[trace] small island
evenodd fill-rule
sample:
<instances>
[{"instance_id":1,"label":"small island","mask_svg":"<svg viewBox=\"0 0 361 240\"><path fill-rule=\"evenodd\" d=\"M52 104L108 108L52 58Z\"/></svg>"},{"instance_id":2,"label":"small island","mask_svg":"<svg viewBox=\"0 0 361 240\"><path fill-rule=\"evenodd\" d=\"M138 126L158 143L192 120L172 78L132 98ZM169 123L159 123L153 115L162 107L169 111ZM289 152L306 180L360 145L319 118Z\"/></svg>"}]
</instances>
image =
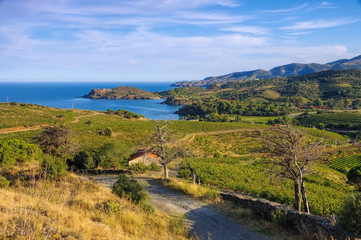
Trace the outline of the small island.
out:
<instances>
[{"instance_id":1,"label":"small island","mask_svg":"<svg viewBox=\"0 0 361 240\"><path fill-rule=\"evenodd\" d=\"M116 88L110 89L92 89L88 94L83 96L83 98L100 99L123 99L131 100L152 99L158 99L160 98L157 94L153 93L133 87L123 86L121 86Z\"/></svg>"}]
</instances>

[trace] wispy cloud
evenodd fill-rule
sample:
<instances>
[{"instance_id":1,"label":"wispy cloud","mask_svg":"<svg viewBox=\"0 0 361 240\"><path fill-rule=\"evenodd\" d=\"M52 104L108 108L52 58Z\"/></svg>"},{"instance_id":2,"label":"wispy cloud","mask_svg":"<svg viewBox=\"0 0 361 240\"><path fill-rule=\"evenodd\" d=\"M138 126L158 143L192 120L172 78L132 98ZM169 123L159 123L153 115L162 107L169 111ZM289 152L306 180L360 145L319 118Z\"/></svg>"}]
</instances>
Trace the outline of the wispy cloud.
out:
<instances>
[{"instance_id":1,"label":"wispy cloud","mask_svg":"<svg viewBox=\"0 0 361 240\"><path fill-rule=\"evenodd\" d=\"M331 20L327 19L329 20L319 20L309 21L297 22L294 24L286 27L282 27L281 29L286 30L296 30L313 29L328 28L341 26L350 24L355 23L361 21L357 19L351 20L341 19Z\"/></svg>"},{"instance_id":2,"label":"wispy cloud","mask_svg":"<svg viewBox=\"0 0 361 240\"><path fill-rule=\"evenodd\" d=\"M223 28L220 30L227 31L241 33L248 33L256 35L265 35L269 33L270 32L269 29L263 27L253 26L236 26L232 27Z\"/></svg>"},{"instance_id":3,"label":"wispy cloud","mask_svg":"<svg viewBox=\"0 0 361 240\"><path fill-rule=\"evenodd\" d=\"M310 5L306 3L304 4L303 4L299 6L291 8L279 9L268 10L264 10L261 12L268 13L288 13L298 11L302 9L307 9L305 8L309 6Z\"/></svg>"}]
</instances>

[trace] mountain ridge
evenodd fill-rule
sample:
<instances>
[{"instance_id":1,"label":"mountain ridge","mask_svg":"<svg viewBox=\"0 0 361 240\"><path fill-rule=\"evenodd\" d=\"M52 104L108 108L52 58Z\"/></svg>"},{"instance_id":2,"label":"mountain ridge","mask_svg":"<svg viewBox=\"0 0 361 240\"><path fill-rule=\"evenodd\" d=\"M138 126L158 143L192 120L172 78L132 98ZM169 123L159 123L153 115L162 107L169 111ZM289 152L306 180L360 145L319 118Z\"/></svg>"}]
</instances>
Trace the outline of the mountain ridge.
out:
<instances>
[{"instance_id":1,"label":"mountain ridge","mask_svg":"<svg viewBox=\"0 0 361 240\"><path fill-rule=\"evenodd\" d=\"M172 86L181 87L197 86L198 87L206 87L212 84L223 84L228 82L246 80L266 79L271 78L293 76L299 76L311 73L319 72L329 70L361 69L361 55L360 55L350 59L342 59L331 62L325 64L313 63L292 63L275 67L269 70L259 69L248 71L235 72L219 76L215 76L207 77L202 80L196 81L182 81L172 84Z\"/></svg>"}]
</instances>

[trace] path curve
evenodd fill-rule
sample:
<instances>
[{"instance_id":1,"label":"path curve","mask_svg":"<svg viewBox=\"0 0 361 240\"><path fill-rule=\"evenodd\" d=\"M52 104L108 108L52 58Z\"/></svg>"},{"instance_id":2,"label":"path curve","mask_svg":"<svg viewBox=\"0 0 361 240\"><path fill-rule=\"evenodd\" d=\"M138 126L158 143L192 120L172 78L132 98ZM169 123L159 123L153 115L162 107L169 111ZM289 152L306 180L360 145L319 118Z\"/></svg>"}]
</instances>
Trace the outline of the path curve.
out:
<instances>
[{"instance_id":1,"label":"path curve","mask_svg":"<svg viewBox=\"0 0 361 240\"><path fill-rule=\"evenodd\" d=\"M185 215L186 219L185 223L191 228L191 234L195 234L201 239L224 240L252 240L273 239L268 236L266 237L258 234L248 229L211 208L207 203L197 200L178 191L172 190L164 187L158 180L146 177L135 177L139 182L147 184L150 198L150 204L154 206L155 208L176 217ZM117 176L99 176L94 177L99 184L110 188L116 180Z\"/></svg>"}]
</instances>

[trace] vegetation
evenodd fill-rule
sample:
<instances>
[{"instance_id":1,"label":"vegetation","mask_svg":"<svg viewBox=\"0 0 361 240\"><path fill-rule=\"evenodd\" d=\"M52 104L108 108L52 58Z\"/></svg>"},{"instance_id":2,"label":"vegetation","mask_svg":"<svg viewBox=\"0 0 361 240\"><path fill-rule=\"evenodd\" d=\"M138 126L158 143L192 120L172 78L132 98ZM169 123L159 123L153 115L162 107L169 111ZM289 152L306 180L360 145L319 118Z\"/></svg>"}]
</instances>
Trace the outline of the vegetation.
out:
<instances>
[{"instance_id":1,"label":"vegetation","mask_svg":"<svg viewBox=\"0 0 361 240\"><path fill-rule=\"evenodd\" d=\"M298 110L346 109L350 108L355 109L361 108L361 70L331 70L299 76L276 78L264 80L235 81L222 84L216 84L210 85L205 89L197 87L191 87L175 89L160 93L162 96L167 97L166 103L178 105L184 105L177 113L189 119L198 119L208 121L237 121L237 116L283 116ZM346 127L357 129L360 122L346 122ZM303 120L306 125L308 120ZM324 119L329 116L323 116Z\"/></svg>"},{"instance_id":2,"label":"vegetation","mask_svg":"<svg viewBox=\"0 0 361 240\"><path fill-rule=\"evenodd\" d=\"M351 194L345 202L339 216L339 224L352 231L356 234L359 235L361 234L361 193L357 193L355 194Z\"/></svg>"},{"instance_id":3,"label":"vegetation","mask_svg":"<svg viewBox=\"0 0 361 240\"><path fill-rule=\"evenodd\" d=\"M355 155L345 156L344 156L334 159L327 163L327 164L329 167L344 173L347 174L347 173L351 168L361 166L361 154L353 154Z\"/></svg>"},{"instance_id":4,"label":"vegetation","mask_svg":"<svg viewBox=\"0 0 361 240\"><path fill-rule=\"evenodd\" d=\"M138 99L155 99L159 98L156 94L133 87L123 86L112 89L92 89L90 93L84 96L85 98L100 99L133 99L131 100Z\"/></svg>"},{"instance_id":5,"label":"vegetation","mask_svg":"<svg viewBox=\"0 0 361 240\"><path fill-rule=\"evenodd\" d=\"M112 188L112 191L117 194L120 198L124 197L133 202L139 204L145 204L148 200L148 195L146 190L144 186L143 186L134 179L128 177L124 174L120 174L117 180L114 184Z\"/></svg>"},{"instance_id":6,"label":"vegetation","mask_svg":"<svg viewBox=\"0 0 361 240\"><path fill-rule=\"evenodd\" d=\"M18 162L23 163L33 161L40 161L42 157L42 151L34 144L30 144L26 142L21 140L14 139L12 140L1 140L0 143L0 166L3 167L8 168L13 166Z\"/></svg>"},{"instance_id":7,"label":"vegetation","mask_svg":"<svg viewBox=\"0 0 361 240\"><path fill-rule=\"evenodd\" d=\"M43 206L58 206L62 209L71 209L71 215L77 219L101 223L94 227L94 223L89 223L95 230L79 230L86 225L77 226L71 221L77 229L69 228L73 232L86 239L90 235L103 234L104 230L99 230L101 224L107 225L114 237L120 231L126 232L125 236L136 239L149 228L159 229L151 221L155 221L157 213L144 212L144 207L135 206L126 199L120 199L110 193L90 187L91 193L82 190L76 191L77 186L83 190L83 181L64 171L68 164L76 169L89 168L125 168L129 155L137 149L146 147L158 127L155 121L129 119L113 113L72 110L60 110L38 106L4 105L0 109L4 117L0 119L0 127L0 143L11 141L20 141L19 146L31 145L37 150L26 153L26 157L9 164L10 167L1 166L2 185L6 189L0 189L2 197L20 196L35 204L14 205L11 209L40 209L34 202L38 201ZM178 149L189 149L194 157L185 157L188 153L180 151L183 160L179 174L184 178L189 178L190 174L187 164L188 162L200 178L201 183L214 188L232 190L246 194L257 196L288 205L294 205L294 182L288 179L273 179L271 170L273 165L261 140L263 133L272 127L263 123L275 117L242 116L239 122L174 121L166 127L172 137L178 140L177 144L170 141L165 149L171 153L166 155L172 158ZM353 155L359 155L357 151L348 151L347 139L338 134L317 129L300 127L305 133L309 141L313 142L317 139L324 138L324 151L328 153L321 161L314 164L309 175L303 177L307 187L309 205L312 213L323 215L340 213L344 199L356 187L347 182L346 174L354 165L349 161ZM41 146L50 156L46 155L32 143L39 142L33 137L41 135L44 131L41 127L53 127L62 128L62 125L69 130L67 142L76 147L76 151L66 152L47 150L47 145ZM58 218L59 222L50 217L60 213L57 208L49 207L46 217L40 212L34 212L35 216L29 219L30 224L37 224L35 219L40 218L48 222L54 221L59 227L57 233L70 237L70 233L65 230L68 226L65 220ZM182 227L171 230L174 226L168 221L160 223L167 233L158 233L160 239L167 239L164 234L170 234L172 239L182 239L185 235ZM194 196L203 192L203 187L190 185L186 182L171 186L180 190L189 188ZM42 220L39 234L48 234L45 229L48 225ZM111 137L99 133L108 128L112 129ZM340 170L334 165L337 161L348 171ZM7 118L15 118L15 113L19 113L14 124L9 122ZM70 192L61 197L57 194L63 189ZM37 198L30 194L37 191L41 197ZM14 210L12 219L19 222ZM27 121L35 126L22 125ZM90 204L85 195L91 195ZM177 168L179 162L175 162L173 168ZM143 223L137 222L137 214ZM36 186L36 191L27 188ZM9 206L7 199L3 205ZM8 220L0 220L0 225ZM128 221L136 221L132 226ZM21 151L27 148L18 147ZM10 218L9 223L15 223ZM126 211L130 215L123 215ZM69 182L74 181L76 186ZM121 221L127 226L123 227ZM58 198L63 201L58 203ZM129 225L131 230L126 230ZM46 189L42 193L41 188Z\"/></svg>"},{"instance_id":8,"label":"vegetation","mask_svg":"<svg viewBox=\"0 0 361 240\"><path fill-rule=\"evenodd\" d=\"M187 239L187 231L183 225L164 214L159 212L153 212L151 207L145 205L141 207L125 199L121 199L108 190L86 179L70 174L66 170L67 166L65 160L56 156L47 154L43 155L41 150L35 145L18 140L1 140L5 156L12 156L15 161L10 167L0 165L0 200L1 204L0 219L0 239L124 239L143 239L145 235L150 239ZM126 191L134 202L144 201L144 189L134 184L133 180ZM124 180L120 186L124 186Z\"/></svg>"},{"instance_id":9,"label":"vegetation","mask_svg":"<svg viewBox=\"0 0 361 240\"><path fill-rule=\"evenodd\" d=\"M286 179L271 178L272 174L268 170L272 168L272 164L266 159L249 157L228 157L226 158L200 158L188 159L182 162L181 168L179 174L184 178L188 179L190 176L190 171L187 165L188 162L199 177L200 177L201 183L223 189L233 190L245 194L262 197L267 199L273 201L291 206L294 205L294 181ZM340 211L345 196L351 192L350 187L346 185L346 179L336 172L332 172L319 166L315 166L314 173L304 177L308 190L308 197L310 209L312 213L320 215L336 214Z\"/></svg>"},{"instance_id":10,"label":"vegetation","mask_svg":"<svg viewBox=\"0 0 361 240\"><path fill-rule=\"evenodd\" d=\"M305 139L305 134L288 126L277 127L269 131L264 134L265 146L266 150L272 156L271 161L276 166L275 173L279 176L290 179L294 182L295 199L294 208L301 212L302 210L301 204L303 203L305 212L310 213L305 184L304 177L308 171L311 164L313 164L320 156L319 146L322 140L313 144Z\"/></svg>"},{"instance_id":11,"label":"vegetation","mask_svg":"<svg viewBox=\"0 0 361 240\"><path fill-rule=\"evenodd\" d=\"M361 129L361 114L358 112L329 112L323 113L321 112L317 114L304 114L296 118L299 123L303 126L311 127L315 127L319 128L320 124L324 126L320 128L343 129Z\"/></svg>"}]
</instances>

